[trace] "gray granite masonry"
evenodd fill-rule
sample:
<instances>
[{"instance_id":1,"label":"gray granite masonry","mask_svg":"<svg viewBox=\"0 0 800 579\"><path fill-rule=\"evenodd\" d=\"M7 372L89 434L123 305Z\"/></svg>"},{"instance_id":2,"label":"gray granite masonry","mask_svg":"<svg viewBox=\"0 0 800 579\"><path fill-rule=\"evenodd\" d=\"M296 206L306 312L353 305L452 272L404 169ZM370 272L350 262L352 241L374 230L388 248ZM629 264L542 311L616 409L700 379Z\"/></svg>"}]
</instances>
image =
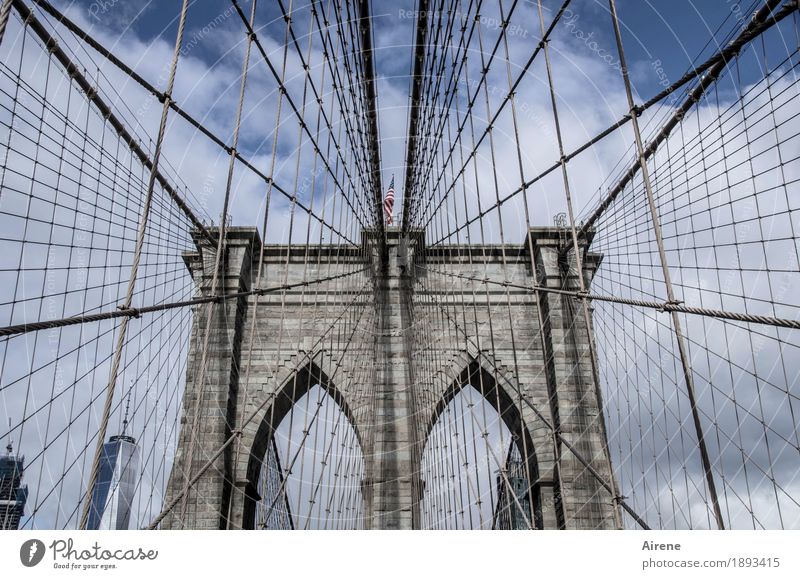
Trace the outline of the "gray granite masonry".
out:
<instances>
[{"instance_id":1,"label":"gray granite masonry","mask_svg":"<svg viewBox=\"0 0 800 579\"><path fill-rule=\"evenodd\" d=\"M324 384L351 422L363 451L366 469L360 486L364 501L364 526L374 529L421 529L420 499L425 487L418 467L427 434L449 399L465 384L478 382L505 406L502 416L526 453L531 471L535 527L547 529L615 529L614 498L584 465L587 461L604 480L613 485L608 458L582 302L571 295L532 291L531 285L575 291L579 285L574 261L559 259L559 249L566 241L564 229L533 227L523 245L450 245L424 249L424 234L387 228L388 261L382 262L373 232L363 232L361 248L336 245L266 245L263 249L255 228L229 228L218 292L236 296L213 305L195 305L180 437L165 501L170 502L187 489L187 479L206 469L163 522L162 528L253 528L259 468L272 433L291 407L313 384ZM210 295L215 250L198 235L195 251L184 256L200 297ZM602 258L583 247L583 274L587 287ZM554 428L579 453L579 458L553 435Z\"/></svg>"}]
</instances>

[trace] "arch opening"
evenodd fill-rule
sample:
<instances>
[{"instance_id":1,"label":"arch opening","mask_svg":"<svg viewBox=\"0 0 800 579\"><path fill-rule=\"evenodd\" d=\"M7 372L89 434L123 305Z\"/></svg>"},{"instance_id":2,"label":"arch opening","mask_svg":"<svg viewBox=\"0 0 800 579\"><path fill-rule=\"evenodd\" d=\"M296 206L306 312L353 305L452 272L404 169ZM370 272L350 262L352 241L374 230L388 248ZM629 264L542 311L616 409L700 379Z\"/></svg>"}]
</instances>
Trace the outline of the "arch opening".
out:
<instances>
[{"instance_id":1,"label":"arch opening","mask_svg":"<svg viewBox=\"0 0 800 579\"><path fill-rule=\"evenodd\" d=\"M541 501L537 462L531 437L522 420L517 406L492 375L474 361L462 373L440 400L428 425L421 460L421 482L420 519L423 529L542 529Z\"/></svg>"},{"instance_id":2,"label":"arch opening","mask_svg":"<svg viewBox=\"0 0 800 579\"><path fill-rule=\"evenodd\" d=\"M243 520L243 528L280 530L299 529L359 529L365 526L365 505L362 489L365 472L365 464L361 441L351 410L341 393L318 366L312 364L297 373L284 384L262 420L251 451L248 467L248 479Z\"/></svg>"}]
</instances>

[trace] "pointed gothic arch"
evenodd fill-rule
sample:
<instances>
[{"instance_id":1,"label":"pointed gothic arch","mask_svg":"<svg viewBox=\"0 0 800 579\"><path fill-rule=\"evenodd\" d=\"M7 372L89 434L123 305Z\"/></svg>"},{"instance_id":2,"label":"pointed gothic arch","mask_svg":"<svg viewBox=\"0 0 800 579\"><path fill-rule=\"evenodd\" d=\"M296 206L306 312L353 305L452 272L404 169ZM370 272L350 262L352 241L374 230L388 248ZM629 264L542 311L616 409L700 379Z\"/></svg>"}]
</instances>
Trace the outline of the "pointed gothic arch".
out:
<instances>
[{"instance_id":1,"label":"pointed gothic arch","mask_svg":"<svg viewBox=\"0 0 800 579\"><path fill-rule=\"evenodd\" d=\"M334 382L320 366L311 361L286 379L278 390L273 402L266 408L254 438L250 451L247 467L247 482L243 510L242 528L247 529L255 529L257 505L261 498L258 493L259 480L265 458L271 452L276 452L275 436L284 421L291 413L296 404L309 394L315 387L319 387L327 397L332 399L337 410L343 414L349 428L353 429L356 441L363 453L364 443L352 410L341 390L337 388Z\"/></svg>"},{"instance_id":2,"label":"pointed gothic arch","mask_svg":"<svg viewBox=\"0 0 800 579\"><path fill-rule=\"evenodd\" d=\"M444 392L435 406L426 426L423 439L424 443L421 457L422 461L437 425L455 401L469 389L477 393L499 418L503 426L511 434L511 439L499 458L505 462L502 468L506 468L512 454L520 457L525 478L524 503L529 510L525 517L534 529L543 529L542 502L538 462L532 437L529 430L525 424L520 409L512 397L502 385L495 379L494 375L473 358L463 369ZM503 479L498 469L496 482L499 487L509 485L508 478ZM420 498L421 502L425 492L423 487ZM466 438L467 432L461 433ZM495 528L494 521L491 528Z\"/></svg>"}]
</instances>

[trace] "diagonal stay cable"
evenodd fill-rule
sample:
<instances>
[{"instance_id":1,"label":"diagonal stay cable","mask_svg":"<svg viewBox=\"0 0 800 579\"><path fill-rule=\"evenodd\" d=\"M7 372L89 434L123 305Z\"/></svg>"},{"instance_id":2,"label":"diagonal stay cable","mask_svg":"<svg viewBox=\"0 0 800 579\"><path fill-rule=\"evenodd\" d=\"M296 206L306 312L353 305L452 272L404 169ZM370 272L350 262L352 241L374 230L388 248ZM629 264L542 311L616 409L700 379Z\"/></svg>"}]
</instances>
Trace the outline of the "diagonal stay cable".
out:
<instances>
[{"instance_id":1,"label":"diagonal stay cable","mask_svg":"<svg viewBox=\"0 0 800 579\"><path fill-rule=\"evenodd\" d=\"M235 441L243 435L243 431L264 409L278 394L274 391L267 396L242 422L238 429L235 429L222 445L210 456L189 481L189 487L193 486L214 464L219 456ZM328 334L345 315L349 313L351 308L361 297L365 290L371 286L371 281L367 281L347 304L343 307L341 312L327 327L309 350L298 359L295 365L295 371L312 358L312 353L318 345L322 343ZM150 530L155 530L160 523L183 499L184 492L182 489L162 510L151 522L146 528Z\"/></svg>"},{"instance_id":2,"label":"diagonal stay cable","mask_svg":"<svg viewBox=\"0 0 800 579\"><path fill-rule=\"evenodd\" d=\"M576 298L608 302L634 306L657 310L661 312L673 312L684 313L748 323L754 323L794 329L800 329L800 320L733 312L702 307L685 306L681 303L640 300L609 295L586 293L576 290L559 289L535 284L520 284L505 280L494 280L479 277L453 273L417 265L419 269L451 277L463 279L469 281L531 291L537 291L568 296Z\"/></svg>"},{"instance_id":3,"label":"diagonal stay cable","mask_svg":"<svg viewBox=\"0 0 800 579\"><path fill-rule=\"evenodd\" d=\"M98 93L80 69L69 57L22 0L12 0L14 7L23 19L43 42L56 59L63 67L68 75L72 78L127 145L146 169L153 171L155 179L192 222L193 226L197 228L211 242L216 241L213 236L180 195L176 189L170 184L134 137ZM164 98L161 102L166 102L170 100Z\"/></svg>"},{"instance_id":4,"label":"diagonal stay cable","mask_svg":"<svg viewBox=\"0 0 800 579\"><path fill-rule=\"evenodd\" d=\"M160 101L164 101L164 93L156 88L66 16L55 8L48 0L32 0L43 10L59 22L68 30L87 44L112 64ZM216 145L229 154L233 154L242 165L266 184L272 187L287 199L291 200L293 196L286 188L280 185L269 175L260 170L238 150L234 150L220 137L202 123L193 117L187 112L174 100L170 100L170 108L193 127L199 131ZM352 245L359 245L356 241L350 239L314 212L299 199L294 202L298 207L322 225L341 237ZM126 138L122 135L128 143L137 143L133 137ZM24 7L22 0L12 0L16 6L18 2ZM205 236L211 241L216 241L212 236Z\"/></svg>"},{"instance_id":5,"label":"diagonal stay cable","mask_svg":"<svg viewBox=\"0 0 800 579\"><path fill-rule=\"evenodd\" d=\"M728 60L737 56L741 48L748 42L798 9L797 0L789 0L775 14L771 13L782 0L769 0L754 14L749 24L739 36L731 42L721 54L726 54L713 59L714 63L707 67L707 71L698 84L689 94L682 104L673 114L643 149L620 180L609 192L592 214L581 226L579 234L584 235L595 223L642 168L642 164L654 155L660 144L664 142L693 106L699 102L703 94L715 83L726 68ZM634 106L631 116L635 114L638 118L644 110L644 106Z\"/></svg>"},{"instance_id":6,"label":"diagonal stay cable","mask_svg":"<svg viewBox=\"0 0 800 579\"><path fill-rule=\"evenodd\" d=\"M302 113L290 95L277 70L273 64L257 33L250 24L238 1L239 0L230 0L241 19L248 33L252 38L255 45L273 77L285 97L287 102L298 120L309 141L317 153L321 153L321 149L316 139L307 125ZM335 185L341 193L344 199L362 225L366 226L361 216L357 213L328 160L323 157L320 157L326 169L331 176ZM356 188L352 176L345 162L343 169L351 187ZM334 145L340 158L342 157L341 146L334 138Z\"/></svg>"},{"instance_id":7,"label":"diagonal stay cable","mask_svg":"<svg viewBox=\"0 0 800 579\"><path fill-rule=\"evenodd\" d=\"M680 79L660 94L662 98L688 82L716 64L725 63L737 53L743 45L774 26L797 10L798 5L796 0L789 0L782 9L776 12L769 18L752 26L747 33L743 33L716 55ZM436 246L507 202L526 189L562 166L560 158L551 165L522 185L501 198L499 203L492 204L484 209L478 214L466 220L445 236L430 243L429 247ZM626 114L619 120L565 156L564 160L569 161L581 154L630 121L630 114ZM638 115L658 102L652 99L636 108ZM631 167L632 172L628 180L632 178L638 170L638 159ZM597 209L598 216L604 212L606 207ZM587 219L583 226L592 225ZM650 143L645 150L649 151ZM579 233L586 233L582 229Z\"/></svg>"},{"instance_id":8,"label":"diagonal stay cable","mask_svg":"<svg viewBox=\"0 0 800 579\"><path fill-rule=\"evenodd\" d=\"M605 479L577 449L563 436L559 430L554 428L544 415L516 385L509 383L522 400L536 415L543 423L546 428L551 431L568 450L575 456L597 481L609 492L613 494L613 488ZM478 348L466 331L456 320L452 319L443 306L433 297L434 302L443 312L450 322L463 334L466 341L472 345L483 359L494 368L494 363L482 350ZM633 509L626 501L624 497L614 497L621 507L626 510L644 530L651 530L647 524ZM503 374L495 368L498 375Z\"/></svg>"},{"instance_id":9,"label":"diagonal stay cable","mask_svg":"<svg viewBox=\"0 0 800 579\"><path fill-rule=\"evenodd\" d=\"M464 164L455 176L456 181L466 169L471 159L477 154L477 150L490 133L505 107L512 99L517 89L548 40L572 0L565 0L536 47L527 60L513 84L487 123L483 131L476 141L470 153L466 156ZM475 94L468 105L465 114L464 120L456 133L455 141L458 141L480 93L481 87L487 82L488 72L506 34L506 30L516 6L514 1L502 23L502 32L498 37L488 60L483 67ZM433 185L437 187L444 175L444 169L451 161L456 146L452 146L443 164L443 169ZM442 205L441 201L432 212L428 219L421 227L426 228ZM442 200L447 197L454 187L452 183L442 196ZM421 185L424 189L425 182Z\"/></svg>"},{"instance_id":10,"label":"diagonal stay cable","mask_svg":"<svg viewBox=\"0 0 800 579\"><path fill-rule=\"evenodd\" d=\"M116 318L137 318L144 314L203 304L216 303L254 295L262 296L271 293L279 292L301 287L313 285L343 278L358 274L368 270L368 268L363 268L358 270L311 280L284 284L241 292L203 297L180 301L134 308L130 307L93 314L83 314L66 318L21 324L0 328L0 338L35 331L87 323Z\"/></svg>"}]
</instances>

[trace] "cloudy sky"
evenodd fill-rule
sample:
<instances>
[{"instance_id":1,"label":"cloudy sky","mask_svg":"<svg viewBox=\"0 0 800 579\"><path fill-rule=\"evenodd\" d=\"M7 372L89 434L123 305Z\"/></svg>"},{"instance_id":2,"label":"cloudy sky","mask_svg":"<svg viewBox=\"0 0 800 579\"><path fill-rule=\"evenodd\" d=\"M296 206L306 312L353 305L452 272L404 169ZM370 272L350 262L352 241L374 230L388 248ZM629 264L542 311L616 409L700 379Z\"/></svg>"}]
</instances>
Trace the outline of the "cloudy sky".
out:
<instances>
[{"instance_id":1,"label":"cloudy sky","mask_svg":"<svg viewBox=\"0 0 800 579\"><path fill-rule=\"evenodd\" d=\"M689 320L689 340L700 356L697 366L708 419L715 424L720 465L728 464L732 494L749 485L745 463L757 472L753 495L767 506L759 524L781 526L773 504L784 504L794 524L800 524L800 507L794 498L800 494L795 478L797 427L793 420L797 395L796 364L783 362L797 341L785 334L759 329L728 335L730 326L712 328L723 340L706 340L710 327ZM675 348L661 318L598 307L599 344L614 424L623 481L657 497L652 517L661 517L661 505L694 498L700 506L695 521L707 522L707 503L694 454L686 450L688 468L674 467L663 450L692 427L679 419L681 399L663 393L664 384L680 384L674 372ZM796 75L797 22L790 17L738 60L736 71L721 82L670 144L678 148L667 167L687 167L694 158L729 159L724 188L734 190L735 156L757 157L742 180L760 192L797 179L797 122ZM701 241L699 222L688 223L670 183L658 189L678 291L687 303L788 317L800 306L796 239L790 200L757 201L731 212L724 238ZM645 101L711 55L742 28L759 2L722 0L618 0L618 9L636 101ZM574 0L549 45L565 148L569 153L623 116L628 110L606 1ZM196 1L190 5L174 94L177 104L226 143L231 142L246 38L240 17L227 2ZM93 356L64 357L60 366L32 369L31 360L48 358L32 336L3 346L4 418L48 417L19 442L27 456L36 456L50 433L53 394L72 399L59 424L72 426L74 408L97 406L109 361L96 353L111 349L112 324L70 338L96 350ZM325 173L285 102L279 119L277 82L254 50L245 94L239 153L253 165L318 213L335 209L322 207ZM515 97L521 132L517 143L508 110L496 121L494 152L483 146L476 157L477 177L469 186L469 215L520 186L517 148L522 150L525 179L531 179L558 160L546 72L539 58L524 78ZM179 3L162 0L60 0L53 3L156 88L165 89L176 35ZM372 6L383 187L395 176L398 209L403 203L410 85L416 8L414 0L378 0ZM139 354L130 358L132 377L155 384L156 396L141 396L138 428L164 450L174 443L178 401L166 385L183 379L188 317L177 314L135 326ZM626 194L630 205L615 204L601 223L595 247L606 256L595 290L645 299L663 299L644 206L631 200L639 185ZM228 171L229 154L173 113L164 140L162 169L204 221L219 222ZM115 67L56 27L59 36L125 123L151 152L161 112L160 103ZM188 222L170 212L165 201L154 213L160 230L144 268L146 282L137 295L142 304L188 298L194 291L179 254L192 246ZM633 135L626 126L568 164L576 212L585 217L632 160ZM13 71L54 102L62 102L69 90L51 82L44 51L23 47L19 23L12 21L2 48L6 97L11 96ZM270 60L279 65L286 54L285 83L295 102L303 102L305 74L295 46L285 51L285 24L278 1L261 0L254 26ZM16 250L3 250L5 284L32 298L16 307L8 295L0 307L6 324L42 319L43 302L35 287L52 282L32 266L20 276ZM516 5L508 30L510 75L515 79L539 39L539 22L535 2L504 0L504 10ZM262 226L267 188L257 175L238 164L232 180L230 213L234 225ZM70 431L71 443L51 443L60 458L30 473L61 495L66 485L74 496L80 474L59 481L69 456L85 463L90 418ZM51 318L114 307L123 295L127 277L122 269L96 281L100 295L60 301ZM531 188L528 204L533 224L548 224L566 207L561 175L554 172ZM521 243L526 226L519 195L488 218L484 242L498 241L501 223L508 243ZM313 22L306 1L294 7L293 26L315 79L326 73L318 38L305 48ZM750 146L752 135L738 131L740 115L758 117L773 100L779 103L767 117L776 140ZM273 195L267 241L289 240L291 204L287 196ZM509 89L503 58L486 74L490 105L496 108ZM299 214L294 217L291 241L304 241L308 232L328 242L339 235ZM479 26L485 45L492 45L500 30L499 4L486 1ZM652 135L675 108L668 98L641 117L645 137ZM466 78L459 79L461 108L480 73L481 53L473 41ZM719 412L710 394L727 381L746 390L747 405L732 395ZM86 114L65 105L66 114L98 140L106 133ZM44 524L60 524L56 511L69 518L71 508L41 497ZM4 192L0 214L24 215L26 199ZM67 376L63 390L48 388L29 404L30 384L52 382L59 371ZM170 464L144 456L154 486L162 485ZM743 443L733 411L744 407L753 422ZM123 239L129 245L135 232L137 202L132 201ZM643 409L636 393L658 389L663 400ZM426 233L430 242L457 239L434 222ZM728 148L703 145L700 152L681 145L701 135ZM93 279L59 279L64 295ZM487 127L485 108L473 111L476 135ZM781 152L781 173L756 180L755 173L776 169L775 152ZM339 237L357 239L359 224L350 219ZM151 496L138 514L143 522L159 505ZM544 21L549 22L560 2L544 1ZM777 442L783 462L765 469ZM48 259L44 251L26 248L26 260ZM685 180L705 184L704 197L710 196L704 171ZM746 505L730 518L749 526ZM309 97L305 117L310 122L318 111ZM725 265L715 245L733 249ZM756 230L768 243L743 242ZM146 345L154 336L163 340L157 352ZM158 248L170 250L169 264L159 260ZM664 424L645 424L661 409ZM121 422L122 397L115 402L115 421ZM664 524L686 526L688 518L675 517ZM763 408L762 387L774 395ZM684 491L674 489L682 473L686 479ZM20 176L4 175L5 188ZM765 83L764 70L777 72Z\"/></svg>"},{"instance_id":2,"label":"cloudy sky","mask_svg":"<svg viewBox=\"0 0 800 579\"><path fill-rule=\"evenodd\" d=\"M751 3L733 3L727 0L659 2L622 1L618 4L632 80L640 99L649 98L719 48L738 23L747 21ZM566 149L572 150L627 112L607 5L597 0L573 1L552 43L556 87L561 103ZM175 97L178 103L225 140L230 140L245 38L241 21L227 3L194 2L189 11L183 55L178 70ZM378 1L372 5L378 87L383 185L395 174L400 205L402 199L412 50L416 10L413 0ZM59 3L65 12L156 87L164 89L177 25L177 6L151 1L101 2L85 0ZM179 120L169 126L166 157L216 221L228 158ZM268 78L262 62L253 65L245 108L241 152L259 168L268 167L276 96L274 79ZM518 104L522 118L528 121L526 154L531 176L556 158L543 67L536 65L521 88ZM593 154L574 178L588 177L576 188L577 208L588 206L592 195L630 142L628 135ZM534 2L519 2L511 21L512 71L516 76L540 33ZM138 87L118 74L111 65L95 59L148 133L152 134L160 109ZM262 2L256 19L265 45L273 61L280 62L284 30L278 3ZM232 211L235 224L254 224L252 208L264 196L259 183L244 171L239 174ZM286 130L278 148L284 153L276 168L286 186L292 185L293 140ZM481 17L486 44L497 35L500 20L496 3L487 3ZM546 222L561 209L561 194L544 195L548 209L535 212ZM295 8L299 36L308 17L307 9ZM302 71L290 70L287 83L301 89ZM559 3L544 2L546 22ZM508 134L499 146L513 146ZM317 56L311 68L321 68L321 59ZM288 114L283 114L287 124L295 120ZM508 187L518 185L509 177Z\"/></svg>"}]
</instances>

